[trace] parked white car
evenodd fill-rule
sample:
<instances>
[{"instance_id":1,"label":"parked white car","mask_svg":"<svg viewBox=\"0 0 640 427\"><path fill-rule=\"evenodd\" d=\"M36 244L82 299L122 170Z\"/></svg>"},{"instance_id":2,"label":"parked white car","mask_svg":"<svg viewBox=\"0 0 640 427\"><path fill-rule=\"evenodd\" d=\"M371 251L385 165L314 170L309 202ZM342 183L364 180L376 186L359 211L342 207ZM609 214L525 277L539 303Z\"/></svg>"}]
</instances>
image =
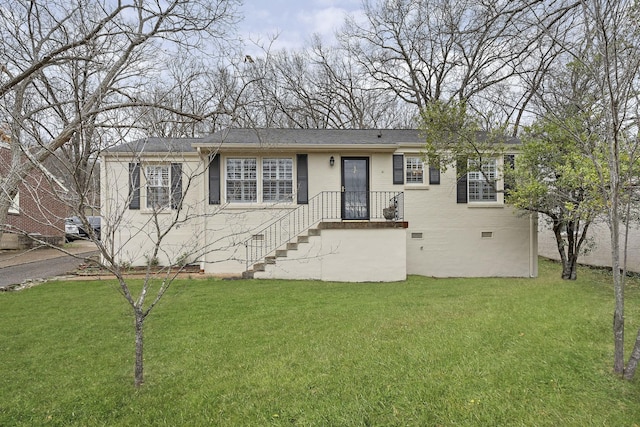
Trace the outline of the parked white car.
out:
<instances>
[{"instance_id":1,"label":"parked white car","mask_svg":"<svg viewBox=\"0 0 640 427\"><path fill-rule=\"evenodd\" d=\"M81 238L80 234L78 224L79 226L79 219L73 217L71 218L65 218L65 238L67 242L73 241ZM78 220L78 222L75 221Z\"/></svg>"}]
</instances>

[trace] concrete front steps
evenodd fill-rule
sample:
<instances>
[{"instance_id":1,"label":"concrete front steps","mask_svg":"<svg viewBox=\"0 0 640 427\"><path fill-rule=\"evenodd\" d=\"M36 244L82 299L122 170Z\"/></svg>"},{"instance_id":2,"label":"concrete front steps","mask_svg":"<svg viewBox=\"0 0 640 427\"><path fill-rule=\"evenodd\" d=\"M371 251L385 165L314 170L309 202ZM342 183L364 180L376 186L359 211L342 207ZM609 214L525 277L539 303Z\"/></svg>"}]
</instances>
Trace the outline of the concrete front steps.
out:
<instances>
[{"instance_id":1,"label":"concrete front steps","mask_svg":"<svg viewBox=\"0 0 640 427\"><path fill-rule=\"evenodd\" d=\"M266 257L263 261L255 263L248 271L242 273L243 278L266 278L267 274L260 274L267 271L268 266L273 266L277 264L278 259L291 258L292 256L292 252L297 251L306 244L309 244L312 238L320 236L321 230L317 228L307 230L306 234L298 235L293 242L289 242L281 248L276 250L274 254Z\"/></svg>"},{"instance_id":2,"label":"concrete front steps","mask_svg":"<svg viewBox=\"0 0 640 427\"><path fill-rule=\"evenodd\" d=\"M341 221L343 222L321 222L317 226L276 251L261 262L254 264L246 276L258 279L279 279L366 282L387 282L405 280L407 268L406 245L406 233L407 223L399 222Z\"/></svg>"}]
</instances>

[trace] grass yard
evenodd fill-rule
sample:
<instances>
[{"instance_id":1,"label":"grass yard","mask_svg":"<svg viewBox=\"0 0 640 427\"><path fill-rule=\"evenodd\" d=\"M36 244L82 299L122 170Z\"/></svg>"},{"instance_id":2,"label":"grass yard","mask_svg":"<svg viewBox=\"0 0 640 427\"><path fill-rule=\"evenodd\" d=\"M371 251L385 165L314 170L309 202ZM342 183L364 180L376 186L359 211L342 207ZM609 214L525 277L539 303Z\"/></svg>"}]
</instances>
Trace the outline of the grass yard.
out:
<instances>
[{"instance_id":1,"label":"grass yard","mask_svg":"<svg viewBox=\"0 0 640 427\"><path fill-rule=\"evenodd\" d=\"M541 262L539 279L439 279L412 277L403 283L361 284L282 281L239 281L201 280L177 282L147 321L145 356L146 382L139 392L133 388L133 327L127 306L110 282L53 282L20 292L0 294L0 355L0 426L69 425L91 426L95 425L338 426L432 426L441 425L630 426L640 424L640 380L625 382L612 375L612 322L613 300L609 274L581 268L578 282L561 282L557 263ZM637 281L632 281L627 292L627 335L630 341L640 325L640 292Z\"/></svg>"}]
</instances>

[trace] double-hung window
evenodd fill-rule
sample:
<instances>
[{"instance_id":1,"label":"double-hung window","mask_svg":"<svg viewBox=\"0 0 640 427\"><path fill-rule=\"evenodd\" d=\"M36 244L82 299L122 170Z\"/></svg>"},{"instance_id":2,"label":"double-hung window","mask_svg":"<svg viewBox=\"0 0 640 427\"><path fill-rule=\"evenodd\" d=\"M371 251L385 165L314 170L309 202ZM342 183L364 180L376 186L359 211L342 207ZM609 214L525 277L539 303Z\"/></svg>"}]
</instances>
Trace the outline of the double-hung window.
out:
<instances>
[{"instance_id":1,"label":"double-hung window","mask_svg":"<svg viewBox=\"0 0 640 427\"><path fill-rule=\"evenodd\" d=\"M256 158L228 158L226 164L226 188L227 202L257 202L257 162Z\"/></svg>"},{"instance_id":2,"label":"double-hung window","mask_svg":"<svg viewBox=\"0 0 640 427\"><path fill-rule=\"evenodd\" d=\"M261 195L261 202L268 203L291 201L293 194L293 158L270 158L226 158L226 201L232 203L258 202L259 195Z\"/></svg>"},{"instance_id":3,"label":"double-hung window","mask_svg":"<svg viewBox=\"0 0 640 427\"><path fill-rule=\"evenodd\" d=\"M293 160L290 158L264 158L262 161L262 182L263 202L272 202L291 201L293 192Z\"/></svg>"},{"instance_id":4,"label":"double-hung window","mask_svg":"<svg viewBox=\"0 0 640 427\"><path fill-rule=\"evenodd\" d=\"M405 156L405 182L408 184L424 184L424 165L421 157L417 156Z\"/></svg>"},{"instance_id":5,"label":"double-hung window","mask_svg":"<svg viewBox=\"0 0 640 427\"><path fill-rule=\"evenodd\" d=\"M128 201L129 209L136 210L140 210L142 201L146 199L146 209L156 210L169 209L180 209L183 197L182 190L182 163L174 163L150 164L143 166L139 163L129 163L129 190Z\"/></svg>"},{"instance_id":6,"label":"double-hung window","mask_svg":"<svg viewBox=\"0 0 640 427\"><path fill-rule=\"evenodd\" d=\"M170 176L170 165L150 165L146 167L146 184L147 208L153 209L158 208L164 208L170 206L171 197Z\"/></svg>"},{"instance_id":7,"label":"double-hung window","mask_svg":"<svg viewBox=\"0 0 640 427\"><path fill-rule=\"evenodd\" d=\"M497 164L496 159L482 159L481 161L475 160L470 160L468 164L468 198L469 202L493 202L497 201L496 183L497 179Z\"/></svg>"}]
</instances>

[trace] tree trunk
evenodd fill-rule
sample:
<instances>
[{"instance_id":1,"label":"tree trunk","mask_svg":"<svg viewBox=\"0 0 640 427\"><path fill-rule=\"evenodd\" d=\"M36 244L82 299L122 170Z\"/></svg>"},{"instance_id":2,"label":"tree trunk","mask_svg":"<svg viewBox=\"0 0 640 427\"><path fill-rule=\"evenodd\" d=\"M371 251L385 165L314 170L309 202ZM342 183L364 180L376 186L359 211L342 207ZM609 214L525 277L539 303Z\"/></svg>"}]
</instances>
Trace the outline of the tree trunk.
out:
<instances>
[{"instance_id":1,"label":"tree trunk","mask_svg":"<svg viewBox=\"0 0 640 427\"><path fill-rule=\"evenodd\" d=\"M615 307L613 321L614 345L614 372L621 375L624 373L624 284L620 269L620 261L619 222L620 218L619 213L619 191L617 170L615 164L610 166L611 182L611 192L610 205L608 209L608 218L611 237L612 272L613 278ZM615 153L610 154L613 158Z\"/></svg>"},{"instance_id":2,"label":"tree trunk","mask_svg":"<svg viewBox=\"0 0 640 427\"><path fill-rule=\"evenodd\" d=\"M562 257L562 271L561 278L564 280L577 280L577 270L578 262L577 264L578 257L575 253L568 256Z\"/></svg>"},{"instance_id":3,"label":"tree trunk","mask_svg":"<svg viewBox=\"0 0 640 427\"><path fill-rule=\"evenodd\" d=\"M624 291L620 271L618 237L613 235L618 232L618 227L612 227L612 268L614 287L614 293L615 305L613 322L614 344L614 373L623 374L624 370Z\"/></svg>"},{"instance_id":4,"label":"tree trunk","mask_svg":"<svg viewBox=\"0 0 640 427\"><path fill-rule=\"evenodd\" d=\"M574 280L577 276L576 266L577 257L568 257L567 255L566 246L562 234L563 225L561 221L554 219L553 229L556 240L557 247L562 267L561 279L566 280Z\"/></svg>"},{"instance_id":5,"label":"tree trunk","mask_svg":"<svg viewBox=\"0 0 640 427\"><path fill-rule=\"evenodd\" d=\"M571 278L572 272L572 268L568 259L563 259L562 262L562 269L561 278L564 280L570 280Z\"/></svg>"},{"instance_id":6,"label":"tree trunk","mask_svg":"<svg viewBox=\"0 0 640 427\"><path fill-rule=\"evenodd\" d=\"M572 254L571 256L567 257L566 264L567 265L563 265L562 279L567 280L577 280L577 268L578 264L577 262L578 258L577 254Z\"/></svg>"},{"instance_id":7,"label":"tree trunk","mask_svg":"<svg viewBox=\"0 0 640 427\"><path fill-rule=\"evenodd\" d=\"M640 360L640 330L639 328L636 338L635 344L624 371L623 377L628 380L632 380L635 374L638 364Z\"/></svg>"},{"instance_id":8,"label":"tree trunk","mask_svg":"<svg viewBox=\"0 0 640 427\"><path fill-rule=\"evenodd\" d=\"M7 223L8 211L11 205L12 201L11 195L6 193L3 190L0 194L0 240L2 240L4 229L3 225ZM0 185L0 188L5 189Z\"/></svg>"},{"instance_id":9,"label":"tree trunk","mask_svg":"<svg viewBox=\"0 0 640 427\"><path fill-rule=\"evenodd\" d=\"M143 363L144 360L143 355L143 332L144 316L141 310L137 309L134 309L135 313L135 357L134 380L134 384L137 389L144 383L143 368L144 368Z\"/></svg>"}]
</instances>

